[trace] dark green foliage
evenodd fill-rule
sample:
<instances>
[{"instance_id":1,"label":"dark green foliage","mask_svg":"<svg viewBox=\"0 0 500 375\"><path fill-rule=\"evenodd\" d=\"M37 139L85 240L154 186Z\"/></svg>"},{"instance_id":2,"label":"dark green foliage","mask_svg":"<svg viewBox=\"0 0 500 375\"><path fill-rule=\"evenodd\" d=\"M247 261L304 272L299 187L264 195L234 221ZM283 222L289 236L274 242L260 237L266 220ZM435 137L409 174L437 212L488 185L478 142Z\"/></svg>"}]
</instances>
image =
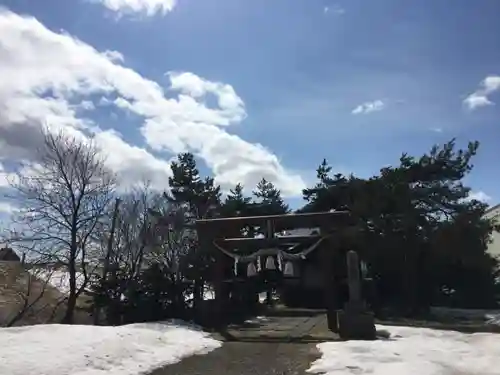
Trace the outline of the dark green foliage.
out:
<instances>
[{"instance_id":1,"label":"dark green foliage","mask_svg":"<svg viewBox=\"0 0 500 375\"><path fill-rule=\"evenodd\" d=\"M286 204L281 196L280 190L276 188L272 182L268 181L264 178L261 179L253 193L253 194L256 199L255 214L258 215L275 215L287 213L290 211L289 206Z\"/></svg>"},{"instance_id":2,"label":"dark green foliage","mask_svg":"<svg viewBox=\"0 0 500 375\"><path fill-rule=\"evenodd\" d=\"M378 305L396 307L410 313L423 311L433 304L472 308L487 308L495 306L499 288L495 283L497 276L497 262L485 252L491 231L500 229L484 217L487 205L467 198L471 190L463 184L463 179L472 169L471 159L478 150L478 142L470 143L465 150L456 150L456 142L452 141L441 147L433 147L430 152L418 158L403 154L396 166L382 168L376 176L366 179L351 175L331 174L332 169L324 159L317 170L318 184L302 192L307 204L299 211L310 212L347 209L357 220L359 232L351 244L369 264L369 273L372 277ZM206 218L284 214L291 211L278 190L270 181L263 178L256 187L251 197L245 196L243 185L237 184L221 202L221 188L210 178L201 178L193 154L183 153L171 164L172 176L169 180L170 191L164 195L168 204L180 209L182 220L176 220L175 238L189 236L188 241L182 241L182 254L178 270L174 271L167 260L150 262L135 274L118 270L95 288L95 305L103 307L110 324L178 318L200 318L199 308L203 305L202 291L211 283L213 255L200 249L195 232L190 227L196 219ZM255 306L253 301L257 288L264 288L250 283L232 290L235 313L245 306ZM229 236L264 234L265 228L247 228L241 233L225 233ZM265 289L272 290L273 284L263 279ZM174 240L170 250L178 251L178 246ZM186 295L193 295L193 301L186 301ZM300 296L300 291L296 289L294 297Z\"/></svg>"},{"instance_id":3,"label":"dark green foliage","mask_svg":"<svg viewBox=\"0 0 500 375\"><path fill-rule=\"evenodd\" d=\"M201 251L193 225L195 220L218 216L220 209L220 187L214 183L214 178L201 178L193 155L189 153L179 154L176 161L171 164L172 176L169 180L170 191L163 196L171 210L154 207L154 212L161 217L160 233L156 234L155 254L145 254L143 258L147 260L148 268L134 276L130 272L120 275L120 271L105 280L101 280L95 302L96 306L106 306L108 319L112 322L156 320L161 318L176 317L182 318L196 317L192 310L197 311L201 308L205 283L210 277L210 272L213 261L212 254ZM188 307L185 298L188 291L193 295Z\"/></svg>"},{"instance_id":4,"label":"dark green foliage","mask_svg":"<svg viewBox=\"0 0 500 375\"><path fill-rule=\"evenodd\" d=\"M366 179L337 174L330 178L331 169L325 159L317 170L318 183L313 188L304 190L304 199L308 202L302 211L348 210L358 219L361 231L354 245L371 264L371 270L384 303L401 305L412 311L423 309L433 303L444 303L467 307L485 307L494 304L494 281L497 263L486 253L487 241L493 228L493 223L483 217L487 206L480 202L466 199L471 189L463 185L462 180L472 169L471 158L476 154L479 144L475 142L469 144L466 150L455 151L455 141L453 140L440 148L435 145L428 154L415 158L403 153L398 166L382 168L379 175Z\"/></svg>"},{"instance_id":5,"label":"dark green foliage","mask_svg":"<svg viewBox=\"0 0 500 375\"><path fill-rule=\"evenodd\" d=\"M245 197L243 184L237 184L234 188L230 190L220 208L220 217L231 217L252 216L257 214L255 207L256 206L251 197ZM236 237L243 236L247 236L252 237L255 233L255 228L249 227L235 233L227 233L227 235Z\"/></svg>"},{"instance_id":6,"label":"dark green foliage","mask_svg":"<svg viewBox=\"0 0 500 375\"><path fill-rule=\"evenodd\" d=\"M186 205L190 214L193 219L209 218L215 216L220 206L220 201L221 197L220 186L216 185L213 178L209 177L202 179L197 168L195 159L193 154L189 153L183 153L178 155L178 160L171 163L172 177L169 178L170 194L165 194L168 200L179 204Z\"/></svg>"},{"instance_id":7,"label":"dark green foliage","mask_svg":"<svg viewBox=\"0 0 500 375\"><path fill-rule=\"evenodd\" d=\"M221 207L221 217L245 216L249 216L252 212L252 198L245 196L243 191L244 189L243 185L238 183L229 193L226 197Z\"/></svg>"},{"instance_id":8,"label":"dark green foliage","mask_svg":"<svg viewBox=\"0 0 500 375\"><path fill-rule=\"evenodd\" d=\"M157 321L174 318L181 318L186 319L189 315L189 307L185 297L190 290L190 284L180 282L160 264L154 264L131 279L117 272L116 277L109 278L105 282L101 281L95 291L95 304L104 308L108 324L116 325L137 322Z\"/></svg>"},{"instance_id":9,"label":"dark green foliage","mask_svg":"<svg viewBox=\"0 0 500 375\"><path fill-rule=\"evenodd\" d=\"M220 211L221 203L221 197L220 186L216 185L213 178L207 177L203 180L199 174L194 156L192 153L183 153L178 155L178 160L171 163L171 168L173 176L169 179L170 193L164 195L168 200L182 206L186 207L187 217L187 223L193 224L194 220L206 218L212 218L217 216ZM203 297L203 290L205 286L205 280L209 279L213 263L213 256L200 248L195 241L187 257L186 277L190 280L194 281L194 308L199 311Z\"/></svg>"},{"instance_id":10,"label":"dark green foliage","mask_svg":"<svg viewBox=\"0 0 500 375\"><path fill-rule=\"evenodd\" d=\"M286 204L281 196L280 190L276 188L272 182L268 181L263 177L262 180L258 183L256 188L253 193L254 197L256 198L256 202L254 206L254 215L264 216L265 215L278 215L290 212L289 206ZM274 282L266 278L266 298L267 304L271 304L273 291L275 288ZM265 234L266 228L254 228L253 234L258 233ZM273 228L276 232L280 232L280 228Z\"/></svg>"}]
</instances>

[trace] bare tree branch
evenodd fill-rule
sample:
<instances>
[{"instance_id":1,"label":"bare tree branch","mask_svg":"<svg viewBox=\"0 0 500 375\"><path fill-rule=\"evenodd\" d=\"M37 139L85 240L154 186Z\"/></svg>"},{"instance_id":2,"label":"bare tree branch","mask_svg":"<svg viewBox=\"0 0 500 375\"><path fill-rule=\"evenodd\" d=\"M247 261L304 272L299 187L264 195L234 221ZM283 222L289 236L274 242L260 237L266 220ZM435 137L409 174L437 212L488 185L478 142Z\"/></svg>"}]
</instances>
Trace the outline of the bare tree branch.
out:
<instances>
[{"instance_id":1,"label":"bare tree branch","mask_svg":"<svg viewBox=\"0 0 500 375\"><path fill-rule=\"evenodd\" d=\"M65 266L69 274L69 291L64 322L72 323L77 298L87 286L90 276L90 267L95 267L99 260L99 248L94 240L94 233L101 228L101 223L106 220L110 204L114 198L115 184L114 175L107 169L98 149L92 141L82 141L59 132L57 136L45 130L43 147L38 151L38 164L19 170L18 178L10 183L14 193L10 197L20 209L14 220L14 228L11 232L9 242L18 248L29 249L28 257L50 259ZM78 287L76 281L78 271L83 275L83 284Z\"/></svg>"},{"instance_id":2,"label":"bare tree branch","mask_svg":"<svg viewBox=\"0 0 500 375\"><path fill-rule=\"evenodd\" d=\"M49 308L55 308L64 297L64 296L51 285L51 280L53 276L53 270L46 270L43 264L30 264L28 268L24 268L24 265L15 264L15 266L20 268L18 273L16 272L15 280L11 280L11 283L6 282L5 288L9 288L9 291L15 293L16 303L11 305L15 306L15 311L4 324L7 328L14 325L25 318L36 316L40 318L41 312Z\"/></svg>"}]
</instances>

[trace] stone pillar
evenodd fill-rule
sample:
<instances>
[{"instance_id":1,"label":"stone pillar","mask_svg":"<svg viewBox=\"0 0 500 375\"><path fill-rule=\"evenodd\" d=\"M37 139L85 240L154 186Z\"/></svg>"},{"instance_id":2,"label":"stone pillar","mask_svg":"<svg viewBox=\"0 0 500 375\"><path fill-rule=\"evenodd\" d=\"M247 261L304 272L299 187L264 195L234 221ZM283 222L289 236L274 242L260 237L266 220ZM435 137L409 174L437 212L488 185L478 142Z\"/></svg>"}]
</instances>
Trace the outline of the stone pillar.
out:
<instances>
[{"instance_id":1,"label":"stone pillar","mask_svg":"<svg viewBox=\"0 0 500 375\"><path fill-rule=\"evenodd\" d=\"M348 304L349 308L354 309L364 309L364 302L361 295L362 285L359 268L360 266L358 255L355 251L351 250L347 252L346 260L349 296Z\"/></svg>"},{"instance_id":2,"label":"stone pillar","mask_svg":"<svg viewBox=\"0 0 500 375\"><path fill-rule=\"evenodd\" d=\"M215 323L219 326L224 324L226 318L224 314L226 310L227 304L228 295L226 286L224 285L225 263L224 255L221 251L217 249L212 246L211 250L215 252L214 277L215 307L214 315Z\"/></svg>"},{"instance_id":3,"label":"stone pillar","mask_svg":"<svg viewBox=\"0 0 500 375\"><path fill-rule=\"evenodd\" d=\"M211 254L214 258L213 268L211 270L211 280L213 284L215 297L213 303L210 304L210 308L208 311L208 316L201 311L195 310L194 312L197 319L203 320L208 319L209 324L219 326L223 324L225 319L224 315L226 302L226 292L224 286L224 267L225 255L213 245L213 241L217 238L217 231L207 229L207 228L203 226L197 228L200 251L207 255ZM204 302L203 305L207 305Z\"/></svg>"},{"instance_id":4,"label":"stone pillar","mask_svg":"<svg viewBox=\"0 0 500 375\"><path fill-rule=\"evenodd\" d=\"M339 331L340 337L344 339L351 339L372 340L376 338L376 334L374 316L371 312L367 311L366 305L361 294L362 287L360 273L360 264L357 252L351 250L347 254L347 258L346 262L349 293L349 300L345 305L343 310L338 313Z\"/></svg>"},{"instance_id":5,"label":"stone pillar","mask_svg":"<svg viewBox=\"0 0 500 375\"><path fill-rule=\"evenodd\" d=\"M328 328L334 332L338 332L337 313L338 306L337 299L337 290L335 282L334 268L333 265L335 252L338 251L336 243L331 237L329 237L323 241L318 250L320 253L320 258L323 282L324 304L327 311ZM326 229L321 229L321 235L327 235Z\"/></svg>"},{"instance_id":6,"label":"stone pillar","mask_svg":"<svg viewBox=\"0 0 500 375\"><path fill-rule=\"evenodd\" d=\"M263 272L266 276L266 286L267 284L266 293L266 305L270 307L273 303L272 299L272 295L273 289L271 281L268 276L269 276L269 273L266 268L266 261L267 257L265 257L263 261L263 265L262 266L265 271ZM274 223L273 221L268 219L266 222L265 237L270 240L274 239L275 234L274 227Z\"/></svg>"}]
</instances>

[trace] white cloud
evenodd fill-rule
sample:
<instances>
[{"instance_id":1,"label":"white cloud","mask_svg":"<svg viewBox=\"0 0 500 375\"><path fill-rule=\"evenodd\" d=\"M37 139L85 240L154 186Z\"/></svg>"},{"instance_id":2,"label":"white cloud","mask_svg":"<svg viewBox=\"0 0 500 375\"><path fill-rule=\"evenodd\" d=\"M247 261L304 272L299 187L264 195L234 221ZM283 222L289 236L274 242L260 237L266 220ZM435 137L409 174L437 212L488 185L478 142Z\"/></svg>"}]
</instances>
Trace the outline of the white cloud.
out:
<instances>
[{"instance_id":1,"label":"white cloud","mask_svg":"<svg viewBox=\"0 0 500 375\"><path fill-rule=\"evenodd\" d=\"M500 89L500 76L488 76L483 80L482 84L487 94L491 93Z\"/></svg>"},{"instance_id":2,"label":"white cloud","mask_svg":"<svg viewBox=\"0 0 500 375\"><path fill-rule=\"evenodd\" d=\"M119 62L124 62L124 57L120 52L112 50L107 50L102 53L112 61Z\"/></svg>"},{"instance_id":3,"label":"white cloud","mask_svg":"<svg viewBox=\"0 0 500 375\"><path fill-rule=\"evenodd\" d=\"M246 113L244 104L231 85L206 80L192 73L174 72L167 73L171 86L166 91L157 83L142 76L137 72L121 64L123 57L117 52L100 52L71 36L52 32L34 18L21 16L6 10L0 10L0 76L2 80L0 87L0 159L29 160L40 141L35 130L42 122L54 130L63 130L81 138L93 133L98 144L107 152L109 165L118 172L124 184L136 182L139 177L151 180L159 188L165 188L170 171L168 160L159 158L150 152L148 148L167 153L170 157L179 152L190 151L201 157L212 170L218 182L226 187L240 182L252 188L262 176L271 179L287 196L299 194L305 183L299 175L286 170L274 154L259 144L252 144L226 132L226 127L244 120ZM127 111L143 120L138 132L144 137L136 141L141 147L127 143L118 130L103 130L88 117L98 110ZM204 104L207 95L217 98L215 109Z\"/></svg>"},{"instance_id":4,"label":"white cloud","mask_svg":"<svg viewBox=\"0 0 500 375\"><path fill-rule=\"evenodd\" d=\"M496 92L500 90L500 76L488 76L481 82L479 88L474 92L468 96L464 99L463 103L469 110L473 110L482 107L489 106L495 104L489 98L489 96Z\"/></svg>"},{"instance_id":5,"label":"white cloud","mask_svg":"<svg viewBox=\"0 0 500 375\"><path fill-rule=\"evenodd\" d=\"M148 16L152 16L156 14L164 15L173 10L178 0L88 0L88 1L102 4L105 7L121 16L126 15L139 14Z\"/></svg>"},{"instance_id":6,"label":"white cloud","mask_svg":"<svg viewBox=\"0 0 500 375\"><path fill-rule=\"evenodd\" d=\"M468 201L475 200L477 200L485 203L491 200L492 198L484 192L482 191L477 191L475 192L471 192L467 198Z\"/></svg>"},{"instance_id":7,"label":"white cloud","mask_svg":"<svg viewBox=\"0 0 500 375\"><path fill-rule=\"evenodd\" d=\"M474 93L470 95L465 99L464 100L464 104L468 109L473 110L482 107L491 105L495 104L489 100L486 95L481 94L477 93Z\"/></svg>"},{"instance_id":8,"label":"white cloud","mask_svg":"<svg viewBox=\"0 0 500 375\"><path fill-rule=\"evenodd\" d=\"M331 6L325 6L324 9L324 14L331 13L338 15L342 15L345 14L345 9L340 6L341 5L335 4Z\"/></svg>"},{"instance_id":9,"label":"white cloud","mask_svg":"<svg viewBox=\"0 0 500 375\"><path fill-rule=\"evenodd\" d=\"M383 110L386 106L384 102L381 100L377 100L370 102L366 102L359 105L352 110L352 114L366 114Z\"/></svg>"}]
</instances>

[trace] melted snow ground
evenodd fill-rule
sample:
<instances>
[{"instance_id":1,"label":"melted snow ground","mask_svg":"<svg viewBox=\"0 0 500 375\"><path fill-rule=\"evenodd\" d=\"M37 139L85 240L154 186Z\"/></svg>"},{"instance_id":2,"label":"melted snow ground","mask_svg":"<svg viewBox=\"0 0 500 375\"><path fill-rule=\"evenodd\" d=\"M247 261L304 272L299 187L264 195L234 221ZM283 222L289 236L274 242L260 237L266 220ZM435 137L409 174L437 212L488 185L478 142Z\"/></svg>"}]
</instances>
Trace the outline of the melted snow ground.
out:
<instances>
[{"instance_id":1,"label":"melted snow ground","mask_svg":"<svg viewBox=\"0 0 500 375\"><path fill-rule=\"evenodd\" d=\"M467 334L451 331L444 331L419 328L384 326L376 326L391 333L391 340L366 341L328 342L319 344L318 348L322 354L321 358L313 363L308 372L332 375L433 375L500 375L500 334L483 333Z\"/></svg>"},{"instance_id":2,"label":"melted snow ground","mask_svg":"<svg viewBox=\"0 0 500 375\"><path fill-rule=\"evenodd\" d=\"M221 346L220 342L209 337L207 333L184 324L164 323L148 323L113 327L80 326L58 325L42 325L0 329L0 374L5 375L136 375L146 373L156 368L177 362L184 357L196 354L205 354Z\"/></svg>"}]
</instances>

